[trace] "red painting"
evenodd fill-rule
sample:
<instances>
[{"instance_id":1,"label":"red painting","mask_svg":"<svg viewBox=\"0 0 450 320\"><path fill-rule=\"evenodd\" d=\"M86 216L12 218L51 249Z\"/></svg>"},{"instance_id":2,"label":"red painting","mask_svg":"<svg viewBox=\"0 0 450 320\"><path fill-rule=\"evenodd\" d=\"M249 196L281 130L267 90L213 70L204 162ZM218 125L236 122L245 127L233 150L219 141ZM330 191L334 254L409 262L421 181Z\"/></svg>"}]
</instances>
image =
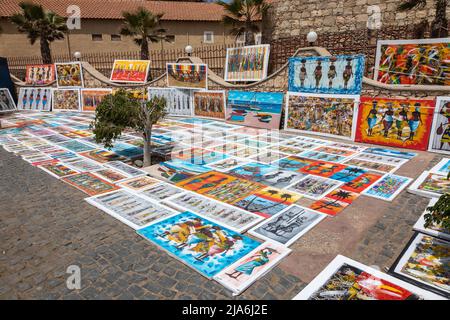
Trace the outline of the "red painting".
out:
<instances>
[{"instance_id":1,"label":"red painting","mask_svg":"<svg viewBox=\"0 0 450 320\"><path fill-rule=\"evenodd\" d=\"M377 174L373 173L365 173L350 182L348 182L341 187L341 189L357 193L361 193L381 178L382 178L382 175Z\"/></svg>"}]
</instances>

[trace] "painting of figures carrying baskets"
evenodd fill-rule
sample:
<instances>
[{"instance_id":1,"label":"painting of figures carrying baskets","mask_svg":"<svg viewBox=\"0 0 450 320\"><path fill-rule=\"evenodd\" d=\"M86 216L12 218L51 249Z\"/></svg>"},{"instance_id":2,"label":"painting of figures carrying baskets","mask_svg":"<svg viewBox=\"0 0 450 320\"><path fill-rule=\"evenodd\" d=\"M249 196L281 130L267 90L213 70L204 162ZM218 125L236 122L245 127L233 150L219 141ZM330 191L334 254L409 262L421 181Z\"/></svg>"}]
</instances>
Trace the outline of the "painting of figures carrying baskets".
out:
<instances>
[{"instance_id":1,"label":"painting of figures carrying baskets","mask_svg":"<svg viewBox=\"0 0 450 320\"><path fill-rule=\"evenodd\" d=\"M44 64L40 65L26 65L26 76L25 81L27 85L43 85L52 83L55 79L55 68L53 64Z\"/></svg>"},{"instance_id":2,"label":"painting of figures carrying baskets","mask_svg":"<svg viewBox=\"0 0 450 320\"><path fill-rule=\"evenodd\" d=\"M175 88L200 89L207 89L207 70L208 68L206 64L194 64L172 63L167 63L166 67L167 77L167 86Z\"/></svg>"},{"instance_id":3,"label":"painting of figures carrying baskets","mask_svg":"<svg viewBox=\"0 0 450 320\"><path fill-rule=\"evenodd\" d=\"M20 88L19 93L18 102L17 106L19 110L31 110L50 111L51 106L52 90L51 88L42 88L26 87L24 88Z\"/></svg>"},{"instance_id":4,"label":"painting of figures carrying baskets","mask_svg":"<svg viewBox=\"0 0 450 320\"><path fill-rule=\"evenodd\" d=\"M81 62L69 62L67 63L55 63L56 73L57 86L65 88L82 87L84 86Z\"/></svg>"},{"instance_id":5,"label":"painting of figures carrying baskets","mask_svg":"<svg viewBox=\"0 0 450 320\"><path fill-rule=\"evenodd\" d=\"M449 38L442 38L440 39L400 40L388 40L378 41L376 58L374 79L386 84L403 85L441 85L446 86L450 85L450 43Z\"/></svg>"},{"instance_id":6,"label":"painting of figures carrying baskets","mask_svg":"<svg viewBox=\"0 0 450 320\"><path fill-rule=\"evenodd\" d=\"M197 91L193 93L194 112L195 116L216 118L221 119L225 119L225 91Z\"/></svg>"},{"instance_id":7,"label":"painting of figures carrying baskets","mask_svg":"<svg viewBox=\"0 0 450 320\"><path fill-rule=\"evenodd\" d=\"M115 60L114 63L110 79L111 81L121 83L144 83L147 81L147 77L150 66L150 60Z\"/></svg>"},{"instance_id":8,"label":"painting of figures carrying baskets","mask_svg":"<svg viewBox=\"0 0 450 320\"><path fill-rule=\"evenodd\" d=\"M270 51L270 45L255 45L253 46L248 46L237 48L228 48L227 51L225 66L225 81L258 81L266 78Z\"/></svg>"},{"instance_id":9,"label":"painting of figures carrying baskets","mask_svg":"<svg viewBox=\"0 0 450 320\"><path fill-rule=\"evenodd\" d=\"M356 124L357 105L359 100L359 96L343 95L326 95L314 94L296 93L288 92L286 100L285 125L285 129L289 129L298 130L306 133L350 139L354 138L354 128Z\"/></svg>"},{"instance_id":10,"label":"painting of figures carrying baskets","mask_svg":"<svg viewBox=\"0 0 450 320\"><path fill-rule=\"evenodd\" d=\"M427 150L429 137L430 136L434 109L434 101L422 99L381 98L376 98L362 97L359 109L357 127L355 141L360 142L387 146L420 150Z\"/></svg>"},{"instance_id":11,"label":"painting of figures carrying baskets","mask_svg":"<svg viewBox=\"0 0 450 320\"><path fill-rule=\"evenodd\" d=\"M429 146L428 150L430 151L448 154L450 154L450 97L437 97L436 106L434 114L433 124L431 133L430 138Z\"/></svg>"},{"instance_id":12,"label":"painting of figures carrying baskets","mask_svg":"<svg viewBox=\"0 0 450 320\"><path fill-rule=\"evenodd\" d=\"M363 55L339 55L328 57L295 57L289 58L289 91L294 92L324 93L345 94L360 94L362 86L362 82L364 71L365 59Z\"/></svg>"}]
</instances>

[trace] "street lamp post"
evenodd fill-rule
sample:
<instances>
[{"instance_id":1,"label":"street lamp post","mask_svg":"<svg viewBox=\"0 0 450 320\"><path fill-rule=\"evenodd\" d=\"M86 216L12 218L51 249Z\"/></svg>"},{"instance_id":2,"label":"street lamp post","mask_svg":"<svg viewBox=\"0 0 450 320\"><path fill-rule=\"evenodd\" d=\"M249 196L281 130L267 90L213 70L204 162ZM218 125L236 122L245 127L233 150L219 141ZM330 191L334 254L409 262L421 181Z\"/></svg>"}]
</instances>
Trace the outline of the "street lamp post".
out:
<instances>
[{"instance_id":1,"label":"street lamp post","mask_svg":"<svg viewBox=\"0 0 450 320\"><path fill-rule=\"evenodd\" d=\"M81 57L81 52L77 51L76 51L73 56L74 56L74 58L78 61L80 61Z\"/></svg>"},{"instance_id":2,"label":"street lamp post","mask_svg":"<svg viewBox=\"0 0 450 320\"><path fill-rule=\"evenodd\" d=\"M185 51L188 56L192 56L191 55L193 51L193 47L191 45L187 45L185 48Z\"/></svg>"},{"instance_id":3,"label":"street lamp post","mask_svg":"<svg viewBox=\"0 0 450 320\"><path fill-rule=\"evenodd\" d=\"M310 46L313 46L314 44L317 40L318 36L316 32L312 30L307 34L307 40Z\"/></svg>"}]
</instances>

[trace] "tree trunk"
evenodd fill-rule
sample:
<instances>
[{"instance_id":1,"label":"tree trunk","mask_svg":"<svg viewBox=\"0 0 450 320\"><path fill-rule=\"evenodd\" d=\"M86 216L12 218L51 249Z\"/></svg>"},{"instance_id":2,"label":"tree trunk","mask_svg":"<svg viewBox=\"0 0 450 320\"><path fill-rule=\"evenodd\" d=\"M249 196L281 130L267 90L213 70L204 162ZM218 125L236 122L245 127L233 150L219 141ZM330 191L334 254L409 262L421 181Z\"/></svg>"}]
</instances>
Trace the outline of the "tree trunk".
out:
<instances>
[{"instance_id":1,"label":"tree trunk","mask_svg":"<svg viewBox=\"0 0 450 320\"><path fill-rule=\"evenodd\" d=\"M149 60L149 50L148 39L144 37L142 40L141 47L141 60Z\"/></svg>"},{"instance_id":2,"label":"tree trunk","mask_svg":"<svg viewBox=\"0 0 450 320\"><path fill-rule=\"evenodd\" d=\"M54 63L52 61L51 51L49 42L44 38L41 35L40 42L40 48L42 60L43 60L43 64L50 64Z\"/></svg>"},{"instance_id":3,"label":"tree trunk","mask_svg":"<svg viewBox=\"0 0 450 320\"><path fill-rule=\"evenodd\" d=\"M146 167L151 166L151 157L152 153L151 138L151 127L150 129L146 129L143 135L144 143L144 152L143 167Z\"/></svg>"},{"instance_id":4,"label":"tree trunk","mask_svg":"<svg viewBox=\"0 0 450 320\"><path fill-rule=\"evenodd\" d=\"M447 0L437 0L436 3L436 7L435 18L432 23L431 26L431 37L434 38L441 38L448 37L448 22L446 16Z\"/></svg>"}]
</instances>

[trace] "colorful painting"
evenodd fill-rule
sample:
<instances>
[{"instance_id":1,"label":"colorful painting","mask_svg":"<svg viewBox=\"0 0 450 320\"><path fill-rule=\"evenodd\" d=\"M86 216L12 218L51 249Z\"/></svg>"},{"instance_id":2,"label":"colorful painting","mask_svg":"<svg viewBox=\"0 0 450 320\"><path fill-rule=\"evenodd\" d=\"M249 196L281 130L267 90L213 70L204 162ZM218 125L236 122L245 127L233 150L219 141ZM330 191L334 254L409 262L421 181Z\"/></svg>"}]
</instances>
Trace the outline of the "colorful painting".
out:
<instances>
[{"instance_id":1,"label":"colorful painting","mask_svg":"<svg viewBox=\"0 0 450 320\"><path fill-rule=\"evenodd\" d=\"M291 252L291 250L281 245L271 242L265 242L247 255L215 276L214 280L221 284L226 288L232 291L234 295L239 295L259 278L263 276L279 263L279 262Z\"/></svg>"},{"instance_id":2,"label":"colorful painting","mask_svg":"<svg viewBox=\"0 0 450 320\"><path fill-rule=\"evenodd\" d=\"M408 245L404 253L399 258L391 269L396 274L402 276L402 278L411 280L418 284L424 285L428 288L432 288L449 299L450 295L450 263L450 242L442 240L429 236L421 234L417 234Z\"/></svg>"},{"instance_id":3,"label":"colorful painting","mask_svg":"<svg viewBox=\"0 0 450 320\"><path fill-rule=\"evenodd\" d=\"M434 294L384 273L343 256L339 255L335 259L294 298L294 300L419 300L428 299L432 300L436 299L443 300Z\"/></svg>"},{"instance_id":4,"label":"colorful painting","mask_svg":"<svg viewBox=\"0 0 450 320\"><path fill-rule=\"evenodd\" d=\"M330 177L332 179L344 182L349 182L354 180L362 175L368 171L366 170L361 168L349 166L342 170L336 173Z\"/></svg>"},{"instance_id":5,"label":"colorful painting","mask_svg":"<svg viewBox=\"0 0 450 320\"><path fill-rule=\"evenodd\" d=\"M372 185L369 189L365 190L362 194L387 201L392 201L412 180L411 178L390 174L386 174L383 178Z\"/></svg>"},{"instance_id":6,"label":"colorful painting","mask_svg":"<svg viewBox=\"0 0 450 320\"><path fill-rule=\"evenodd\" d=\"M428 149L430 151L447 154L450 154L450 97L437 97L431 133Z\"/></svg>"},{"instance_id":7,"label":"colorful painting","mask_svg":"<svg viewBox=\"0 0 450 320\"><path fill-rule=\"evenodd\" d=\"M289 91L294 92L322 93L331 94L352 94L356 95L360 94L362 87L362 82L364 74L365 60L364 55L339 55L335 56L323 56L293 57L289 58Z\"/></svg>"},{"instance_id":8,"label":"colorful painting","mask_svg":"<svg viewBox=\"0 0 450 320\"><path fill-rule=\"evenodd\" d=\"M184 191L167 183L161 182L160 183L152 185L137 194L140 196L151 200L155 200L159 203L161 201L181 193L184 193Z\"/></svg>"},{"instance_id":9,"label":"colorful painting","mask_svg":"<svg viewBox=\"0 0 450 320\"><path fill-rule=\"evenodd\" d=\"M45 85L53 83L55 80L55 68L53 64L43 64L39 65L27 65L26 70L25 83L28 85Z\"/></svg>"},{"instance_id":10,"label":"colorful painting","mask_svg":"<svg viewBox=\"0 0 450 320\"><path fill-rule=\"evenodd\" d=\"M359 167L376 171L386 173L392 173L396 171L399 167L399 166L376 162L369 161L356 157L345 161L344 164Z\"/></svg>"},{"instance_id":11,"label":"colorful painting","mask_svg":"<svg viewBox=\"0 0 450 320\"><path fill-rule=\"evenodd\" d=\"M310 159L304 158L296 156L290 156L273 163L272 165L277 167L282 170L294 171L298 171L302 168L310 165L317 161Z\"/></svg>"},{"instance_id":12,"label":"colorful painting","mask_svg":"<svg viewBox=\"0 0 450 320\"><path fill-rule=\"evenodd\" d=\"M248 163L248 161L242 159L231 157L233 158L228 158L220 161L208 164L208 166L214 169L214 170L226 172L234 168L242 166Z\"/></svg>"},{"instance_id":13,"label":"colorful painting","mask_svg":"<svg viewBox=\"0 0 450 320\"><path fill-rule=\"evenodd\" d=\"M102 169L92 172L96 175L103 179L109 181L107 182L115 183L122 180L127 179L130 177L117 171L110 169L108 169L104 168L106 169Z\"/></svg>"},{"instance_id":14,"label":"colorful painting","mask_svg":"<svg viewBox=\"0 0 450 320\"><path fill-rule=\"evenodd\" d=\"M260 242L226 228L189 212L185 212L151 225L137 231L140 235L164 249L171 255L176 257L181 261L208 278L211 278L227 267L251 252L260 245Z\"/></svg>"},{"instance_id":15,"label":"colorful painting","mask_svg":"<svg viewBox=\"0 0 450 320\"><path fill-rule=\"evenodd\" d=\"M42 88L24 87L19 89L19 93L18 102L17 106L18 110L25 110L46 111L50 111L51 108L52 90L51 88Z\"/></svg>"},{"instance_id":16,"label":"colorful painting","mask_svg":"<svg viewBox=\"0 0 450 320\"><path fill-rule=\"evenodd\" d=\"M384 98L376 98L362 97L359 109L357 127L355 141L394 147L420 150L424 151L428 149L428 143L431 131L434 109L434 100L416 99Z\"/></svg>"},{"instance_id":17,"label":"colorful painting","mask_svg":"<svg viewBox=\"0 0 450 320\"><path fill-rule=\"evenodd\" d=\"M425 215L431 213L426 209L433 206L437 203L439 198L432 198L428 204L426 208L413 227L413 229L417 231L431 236L450 241L450 230L443 227L442 223L431 222L428 226L425 226L426 222L425 221Z\"/></svg>"},{"instance_id":18,"label":"colorful painting","mask_svg":"<svg viewBox=\"0 0 450 320\"><path fill-rule=\"evenodd\" d=\"M300 172L307 174L311 174L327 178L332 176L340 171L341 171L348 167L345 165L322 161L316 161L307 166L300 168Z\"/></svg>"},{"instance_id":19,"label":"colorful painting","mask_svg":"<svg viewBox=\"0 0 450 320\"><path fill-rule=\"evenodd\" d=\"M232 175L240 178L259 182L263 175L276 171L277 167L266 164L256 162L252 162L228 171L228 173Z\"/></svg>"},{"instance_id":20,"label":"colorful painting","mask_svg":"<svg viewBox=\"0 0 450 320\"><path fill-rule=\"evenodd\" d=\"M250 158L251 160L261 162L267 164L269 164L273 162L279 161L279 160L288 156L288 154L280 153L275 151L270 147L262 150L261 149L259 153L255 155Z\"/></svg>"},{"instance_id":21,"label":"colorful painting","mask_svg":"<svg viewBox=\"0 0 450 320\"><path fill-rule=\"evenodd\" d=\"M450 159L448 158L443 158L440 162L431 169L430 172L433 173L443 175L447 176L450 171Z\"/></svg>"},{"instance_id":22,"label":"colorful painting","mask_svg":"<svg viewBox=\"0 0 450 320\"><path fill-rule=\"evenodd\" d=\"M100 178L89 172L82 173L76 174L62 178L63 181L73 186L91 196L113 191L119 188L118 187Z\"/></svg>"},{"instance_id":23,"label":"colorful painting","mask_svg":"<svg viewBox=\"0 0 450 320\"><path fill-rule=\"evenodd\" d=\"M324 153L312 150L308 151L304 151L297 156L317 160L332 162L341 162L343 161L347 158L333 154Z\"/></svg>"},{"instance_id":24,"label":"colorful painting","mask_svg":"<svg viewBox=\"0 0 450 320\"><path fill-rule=\"evenodd\" d=\"M228 48L227 51L225 65L225 81L233 81L237 82L244 81L259 81L267 77L267 73L270 51L270 45L255 45L253 46L249 46L234 48Z\"/></svg>"},{"instance_id":25,"label":"colorful painting","mask_svg":"<svg viewBox=\"0 0 450 320\"><path fill-rule=\"evenodd\" d=\"M357 155L356 158L363 160L387 164L396 166L400 166L407 162L409 160L395 157L385 156L362 152Z\"/></svg>"},{"instance_id":26,"label":"colorful painting","mask_svg":"<svg viewBox=\"0 0 450 320\"><path fill-rule=\"evenodd\" d=\"M96 196L85 199L87 202L100 209L129 226L136 230L162 219L177 214L178 212L167 207L147 200L140 197L135 194L123 190L119 190Z\"/></svg>"},{"instance_id":27,"label":"colorful painting","mask_svg":"<svg viewBox=\"0 0 450 320\"><path fill-rule=\"evenodd\" d=\"M450 85L450 42L448 38L441 38L441 39L385 40L378 41L375 68L374 79L386 84L403 85L441 85L446 86Z\"/></svg>"},{"instance_id":28,"label":"colorful painting","mask_svg":"<svg viewBox=\"0 0 450 320\"><path fill-rule=\"evenodd\" d=\"M271 172L264 174L256 180L258 182L274 188L284 189L288 186L297 182L305 177L305 175L301 173L292 171L276 170Z\"/></svg>"},{"instance_id":29,"label":"colorful painting","mask_svg":"<svg viewBox=\"0 0 450 320\"><path fill-rule=\"evenodd\" d=\"M377 181L383 177L383 176L384 175L375 173L369 172L368 173L364 173L353 180L350 181L341 186L341 189L357 193L361 193L368 188Z\"/></svg>"},{"instance_id":30,"label":"colorful painting","mask_svg":"<svg viewBox=\"0 0 450 320\"><path fill-rule=\"evenodd\" d=\"M409 188L408 191L423 196L432 198L434 197L438 198L444 194L450 193L450 180L448 180L446 175L442 175L431 173L425 170Z\"/></svg>"},{"instance_id":31,"label":"colorful painting","mask_svg":"<svg viewBox=\"0 0 450 320\"><path fill-rule=\"evenodd\" d=\"M368 148L363 152L367 153L386 156L395 157L403 159L411 159L418 155L417 154L417 153L401 151L390 149L371 147L373 148Z\"/></svg>"},{"instance_id":32,"label":"colorful painting","mask_svg":"<svg viewBox=\"0 0 450 320\"><path fill-rule=\"evenodd\" d=\"M150 60L115 60L113 66L110 81L121 83L146 83L150 67Z\"/></svg>"},{"instance_id":33,"label":"colorful painting","mask_svg":"<svg viewBox=\"0 0 450 320\"><path fill-rule=\"evenodd\" d=\"M226 108L226 120L229 122L245 126L267 129L273 129L278 130L280 126L283 98L283 93L279 92L263 92L241 91L228 91L228 102Z\"/></svg>"},{"instance_id":34,"label":"colorful painting","mask_svg":"<svg viewBox=\"0 0 450 320\"><path fill-rule=\"evenodd\" d=\"M120 161L110 161L104 164L106 165L104 166L115 169L121 172L130 176L135 177L148 174L144 171L136 168L132 166L126 164Z\"/></svg>"},{"instance_id":35,"label":"colorful painting","mask_svg":"<svg viewBox=\"0 0 450 320\"><path fill-rule=\"evenodd\" d=\"M77 153L91 150L95 149L95 146L91 145L90 144L81 142L77 140L69 140L56 144L61 147Z\"/></svg>"},{"instance_id":36,"label":"colorful painting","mask_svg":"<svg viewBox=\"0 0 450 320\"><path fill-rule=\"evenodd\" d=\"M61 178L69 175L76 174L79 172L74 170L70 168L61 163L47 163L49 164L44 164L37 166L41 169L45 171L51 175L57 178Z\"/></svg>"},{"instance_id":37,"label":"colorful painting","mask_svg":"<svg viewBox=\"0 0 450 320\"><path fill-rule=\"evenodd\" d=\"M338 214L351 204L359 195L359 194L348 191L341 189L336 189L324 197L310 205L309 209L310 208L314 210L328 215L335 216Z\"/></svg>"},{"instance_id":38,"label":"colorful painting","mask_svg":"<svg viewBox=\"0 0 450 320\"><path fill-rule=\"evenodd\" d=\"M160 179L163 179L170 182L175 183L179 182L183 180L202 173L210 171L211 169L202 165L193 164L189 162L174 158L172 160L160 163L158 166L157 172L154 176Z\"/></svg>"},{"instance_id":39,"label":"colorful painting","mask_svg":"<svg viewBox=\"0 0 450 320\"><path fill-rule=\"evenodd\" d=\"M70 155L74 153L66 153L63 155L51 156L53 157L60 160L64 161L65 164L75 170L82 172L89 172L99 170L104 168L101 165L96 162L76 156L77 155L73 156ZM68 161L72 159L75 159L75 161Z\"/></svg>"},{"instance_id":40,"label":"colorful painting","mask_svg":"<svg viewBox=\"0 0 450 320\"><path fill-rule=\"evenodd\" d=\"M69 62L67 63L55 63L56 75L57 84L58 88L65 88L84 87L82 66L80 62Z\"/></svg>"},{"instance_id":41,"label":"colorful painting","mask_svg":"<svg viewBox=\"0 0 450 320\"><path fill-rule=\"evenodd\" d=\"M91 151L88 151L80 153L80 155L93 160L100 163L104 163L112 161L123 160L126 158L122 156L115 153L111 151L100 149L94 149L93 151L91 147Z\"/></svg>"},{"instance_id":42,"label":"colorful painting","mask_svg":"<svg viewBox=\"0 0 450 320\"><path fill-rule=\"evenodd\" d=\"M321 198L326 194L332 190L340 186L343 183L318 176L309 175L304 178L298 182L293 184L286 189L288 190L297 193L305 197L310 199L317 200Z\"/></svg>"},{"instance_id":43,"label":"colorful painting","mask_svg":"<svg viewBox=\"0 0 450 320\"><path fill-rule=\"evenodd\" d=\"M190 163L200 165L204 165L228 158L228 155L215 151L211 151L207 149L198 148L190 148L177 151L172 151L172 157L183 160Z\"/></svg>"},{"instance_id":44,"label":"colorful painting","mask_svg":"<svg viewBox=\"0 0 450 320\"><path fill-rule=\"evenodd\" d=\"M112 94L112 89L104 89L100 88L98 89L81 89L81 101L82 111L85 112L93 112L95 111L97 106L101 103L106 96Z\"/></svg>"},{"instance_id":45,"label":"colorful painting","mask_svg":"<svg viewBox=\"0 0 450 320\"><path fill-rule=\"evenodd\" d=\"M4 88L0 88L0 113L13 111L17 109L16 105L13 99L9 90L10 89Z\"/></svg>"},{"instance_id":46,"label":"colorful painting","mask_svg":"<svg viewBox=\"0 0 450 320\"><path fill-rule=\"evenodd\" d=\"M296 93L288 92L286 100L285 121L285 130L297 130L305 133L321 135L353 140L356 128L357 112L357 106L359 102L359 96L343 95L328 95L314 94Z\"/></svg>"},{"instance_id":47,"label":"colorful painting","mask_svg":"<svg viewBox=\"0 0 450 320\"><path fill-rule=\"evenodd\" d=\"M213 118L220 119L225 119L226 100L225 95L225 91L210 91L196 91L193 93L193 97L194 115L196 116Z\"/></svg>"},{"instance_id":48,"label":"colorful painting","mask_svg":"<svg viewBox=\"0 0 450 320\"><path fill-rule=\"evenodd\" d=\"M140 192L150 188L161 181L154 179L147 176L140 176L138 177L132 178L121 182L116 185L120 186L121 188L125 188L130 190L134 192Z\"/></svg>"},{"instance_id":49,"label":"colorful painting","mask_svg":"<svg viewBox=\"0 0 450 320\"><path fill-rule=\"evenodd\" d=\"M208 76L207 72L208 68L207 64L197 64L175 63L166 63L167 82L167 86L174 88L197 89L208 89Z\"/></svg>"},{"instance_id":50,"label":"colorful painting","mask_svg":"<svg viewBox=\"0 0 450 320\"><path fill-rule=\"evenodd\" d=\"M53 93L52 100L52 110L55 111L61 110L62 111L80 111L80 89L55 89L51 92Z\"/></svg>"},{"instance_id":51,"label":"colorful painting","mask_svg":"<svg viewBox=\"0 0 450 320\"><path fill-rule=\"evenodd\" d=\"M175 116L192 116L193 114L191 99L191 94L190 90L177 89L173 88L157 88L150 87L148 90L148 95L149 99L154 96L166 98L166 110L168 115Z\"/></svg>"},{"instance_id":52,"label":"colorful painting","mask_svg":"<svg viewBox=\"0 0 450 320\"><path fill-rule=\"evenodd\" d=\"M250 230L249 233L258 238L279 243L286 246L289 246L314 227L326 217L325 215L297 205L292 205L282 212Z\"/></svg>"}]
</instances>

